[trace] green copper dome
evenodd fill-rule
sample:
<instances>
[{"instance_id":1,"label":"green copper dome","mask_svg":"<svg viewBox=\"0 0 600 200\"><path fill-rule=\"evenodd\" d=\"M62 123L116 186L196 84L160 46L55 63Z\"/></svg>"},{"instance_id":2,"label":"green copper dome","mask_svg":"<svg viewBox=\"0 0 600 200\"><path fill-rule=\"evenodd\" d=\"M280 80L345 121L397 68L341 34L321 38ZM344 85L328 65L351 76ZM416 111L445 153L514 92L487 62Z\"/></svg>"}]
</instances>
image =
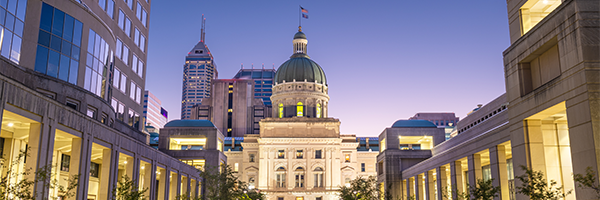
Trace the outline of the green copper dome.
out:
<instances>
[{"instance_id":1,"label":"green copper dome","mask_svg":"<svg viewBox=\"0 0 600 200\"><path fill-rule=\"evenodd\" d=\"M292 82L296 79L296 82L302 82L305 80L308 82L315 82L322 84L327 84L325 74L323 70L319 65L304 54L294 54L291 58L280 66L277 71L275 77L275 81L278 83L288 82Z\"/></svg>"},{"instance_id":2,"label":"green copper dome","mask_svg":"<svg viewBox=\"0 0 600 200\"><path fill-rule=\"evenodd\" d=\"M306 36L303 32L300 31L298 32L294 35L294 39L307 39Z\"/></svg>"},{"instance_id":3,"label":"green copper dome","mask_svg":"<svg viewBox=\"0 0 600 200\"><path fill-rule=\"evenodd\" d=\"M307 50L307 40L302 40L298 41L294 40L294 54L285 62L279 67L275 75L275 83L292 82L295 80L297 82L316 82L322 84L327 84L326 78L323 69L306 54ZM299 27L299 31L294 35L294 39L306 39L306 35L301 31L301 27Z\"/></svg>"}]
</instances>

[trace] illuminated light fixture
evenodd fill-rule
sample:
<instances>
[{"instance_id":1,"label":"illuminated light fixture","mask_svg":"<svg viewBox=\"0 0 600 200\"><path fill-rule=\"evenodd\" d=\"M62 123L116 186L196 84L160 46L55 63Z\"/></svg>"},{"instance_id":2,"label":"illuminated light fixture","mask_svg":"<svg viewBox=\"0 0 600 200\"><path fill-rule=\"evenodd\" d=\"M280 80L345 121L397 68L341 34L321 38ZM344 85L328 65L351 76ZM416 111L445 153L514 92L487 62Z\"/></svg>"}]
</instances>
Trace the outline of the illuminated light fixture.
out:
<instances>
[{"instance_id":1,"label":"illuminated light fixture","mask_svg":"<svg viewBox=\"0 0 600 200\"><path fill-rule=\"evenodd\" d=\"M141 166L141 169L145 169L145 166Z\"/></svg>"},{"instance_id":2,"label":"illuminated light fixture","mask_svg":"<svg viewBox=\"0 0 600 200\"><path fill-rule=\"evenodd\" d=\"M156 171L156 174L160 174L160 172L158 171Z\"/></svg>"},{"instance_id":3,"label":"illuminated light fixture","mask_svg":"<svg viewBox=\"0 0 600 200\"><path fill-rule=\"evenodd\" d=\"M14 123L10 122L6 125L9 127L13 127L14 125Z\"/></svg>"},{"instance_id":4,"label":"illuminated light fixture","mask_svg":"<svg viewBox=\"0 0 600 200\"><path fill-rule=\"evenodd\" d=\"M127 161L124 161L124 164L127 164Z\"/></svg>"},{"instance_id":5,"label":"illuminated light fixture","mask_svg":"<svg viewBox=\"0 0 600 200\"><path fill-rule=\"evenodd\" d=\"M544 4L548 4L549 3L548 0L543 0L543 1Z\"/></svg>"}]
</instances>

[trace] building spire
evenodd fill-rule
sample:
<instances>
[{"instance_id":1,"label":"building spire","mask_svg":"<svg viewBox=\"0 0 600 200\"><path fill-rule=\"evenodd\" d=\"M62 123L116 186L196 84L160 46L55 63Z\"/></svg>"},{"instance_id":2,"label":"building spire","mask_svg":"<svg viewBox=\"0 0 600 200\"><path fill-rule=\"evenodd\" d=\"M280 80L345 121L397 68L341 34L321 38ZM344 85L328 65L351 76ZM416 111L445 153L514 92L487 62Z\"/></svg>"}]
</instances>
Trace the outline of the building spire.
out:
<instances>
[{"instance_id":1,"label":"building spire","mask_svg":"<svg viewBox=\"0 0 600 200\"><path fill-rule=\"evenodd\" d=\"M202 14L202 18L201 31L201 36L200 41L203 42L205 41L205 22L206 18L204 18L204 14Z\"/></svg>"},{"instance_id":2,"label":"building spire","mask_svg":"<svg viewBox=\"0 0 600 200\"><path fill-rule=\"evenodd\" d=\"M302 32L302 26L297 27L299 28L298 32Z\"/></svg>"}]
</instances>

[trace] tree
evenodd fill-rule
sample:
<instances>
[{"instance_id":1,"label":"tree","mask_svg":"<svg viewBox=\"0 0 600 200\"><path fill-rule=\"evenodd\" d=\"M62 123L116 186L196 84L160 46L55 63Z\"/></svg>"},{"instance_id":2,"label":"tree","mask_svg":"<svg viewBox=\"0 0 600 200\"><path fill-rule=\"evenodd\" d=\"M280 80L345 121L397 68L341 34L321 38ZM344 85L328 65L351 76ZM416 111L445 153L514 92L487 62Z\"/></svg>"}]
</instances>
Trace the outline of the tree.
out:
<instances>
[{"instance_id":1,"label":"tree","mask_svg":"<svg viewBox=\"0 0 600 200\"><path fill-rule=\"evenodd\" d=\"M455 186L451 188L451 186L448 186L448 188L443 189L442 192L443 199L454 199L452 196L456 195L457 198L454 200L468 200L470 199L470 195L467 189L467 192L462 192L457 190L459 189ZM449 191L451 192L448 192Z\"/></svg>"},{"instance_id":2,"label":"tree","mask_svg":"<svg viewBox=\"0 0 600 200\"><path fill-rule=\"evenodd\" d=\"M247 186L244 182L239 180L235 175L236 172L233 171L230 166L222 165L220 170L216 167L206 166L204 170L200 172L200 176L203 180L203 187L205 187L205 194L203 194L203 198L213 200L222 200L251 199L264 199L264 195L258 191L254 190L246 190Z\"/></svg>"},{"instance_id":3,"label":"tree","mask_svg":"<svg viewBox=\"0 0 600 200\"><path fill-rule=\"evenodd\" d=\"M19 165L24 163L26 158L29 157L28 151L29 149L25 150L21 150L17 156L13 159L12 163L8 164L6 159L0 157L0 164L6 171L2 174L0 174L0 200L15 199L22 199L26 200L31 199L36 199L43 195L34 190L34 186L39 183L42 183L43 187L51 189L51 190L56 189L63 198L68 198L74 196L75 194L73 190L78 186L79 175L75 175L66 179L67 185L65 186L59 184L59 180L52 173L52 165L47 165L36 170L33 174L33 180L28 179L34 169L29 168L25 168L20 173L19 168L24 168Z\"/></svg>"},{"instance_id":4,"label":"tree","mask_svg":"<svg viewBox=\"0 0 600 200\"><path fill-rule=\"evenodd\" d=\"M116 200L140 200L145 199L144 194L148 189L149 188L142 189L144 190L139 190L138 185L136 181L132 180L126 175L123 175L120 181L118 181L117 185L118 186L113 189L113 199Z\"/></svg>"},{"instance_id":5,"label":"tree","mask_svg":"<svg viewBox=\"0 0 600 200\"><path fill-rule=\"evenodd\" d=\"M497 197L500 190L500 186L494 187L492 184L493 179L487 180L478 179L477 182L476 186L472 187L468 187L471 194L475 200L491 200L496 197Z\"/></svg>"},{"instance_id":6,"label":"tree","mask_svg":"<svg viewBox=\"0 0 600 200\"><path fill-rule=\"evenodd\" d=\"M557 186L557 182L551 179L549 183L546 180L543 173L539 171L534 171L524 166L520 166L525 172L525 174L520 176L514 177L522 182L521 186L517 186L517 192L525 195L529 196L531 200L553 200L560 199L565 197L571 193L571 190L565 193L562 186Z\"/></svg>"},{"instance_id":7,"label":"tree","mask_svg":"<svg viewBox=\"0 0 600 200\"><path fill-rule=\"evenodd\" d=\"M586 173L585 175L579 174L575 174L574 176L574 180L577 184L580 187L594 190L598 199L600 199L600 186L597 182L596 178L596 174L591 166L586 168Z\"/></svg>"},{"instance_id":8,"label":"tree","mask_svg":"<svg viewBox=\"0 0 600 200\"><path fill-rule=\"evenodd\" d=\"M344 200L358 200L356 199L365 200L378 200L382 194L380 194L377 188L377 181L374 176L370 176L367 178L359 177L351 181L349 187L345 186L341 187L340 192L340 197Z\"/></svg>"}]
</instances>

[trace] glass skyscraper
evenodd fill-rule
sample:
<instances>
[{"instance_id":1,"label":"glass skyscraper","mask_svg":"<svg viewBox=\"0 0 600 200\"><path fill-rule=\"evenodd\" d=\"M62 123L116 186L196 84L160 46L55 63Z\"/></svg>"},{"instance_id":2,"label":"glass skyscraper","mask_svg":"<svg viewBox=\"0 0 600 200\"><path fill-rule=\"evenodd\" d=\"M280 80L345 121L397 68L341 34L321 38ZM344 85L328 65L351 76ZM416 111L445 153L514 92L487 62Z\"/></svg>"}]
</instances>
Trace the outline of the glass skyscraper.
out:
<instances>
[{"instance_id":1,"label":"glass skyscraper","mask_svg":"<svg viewBox=\"0 0 600 200\"><path fill-rule=\"evenodd\" d=\"M190 119L192 107L197 104L201 103L202 99L210 97L211 89L211 81L217 78L217 73L216 66L214 63L213 57L202 39L188 54L185 60L183 77L182 94L181 119Z\"/></svg>"}]
</instances>

